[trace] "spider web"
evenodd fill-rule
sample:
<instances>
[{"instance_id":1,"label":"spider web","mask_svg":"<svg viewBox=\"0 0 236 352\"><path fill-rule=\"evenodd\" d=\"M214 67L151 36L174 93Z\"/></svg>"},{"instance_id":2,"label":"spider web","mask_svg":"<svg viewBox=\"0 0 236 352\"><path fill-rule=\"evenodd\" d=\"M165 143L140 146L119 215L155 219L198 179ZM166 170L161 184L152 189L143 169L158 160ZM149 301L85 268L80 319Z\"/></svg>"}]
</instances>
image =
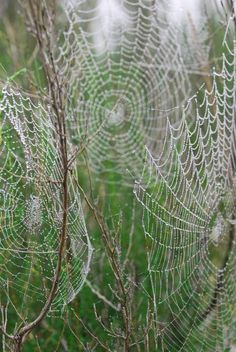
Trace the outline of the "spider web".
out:
<instances>
[{"instance_id":1,"label":"spider web","mask_svg":"<svg viewBox=\"0 0 236 352\"><path fill-rule=\"evenodd\" d=\"M0 243L1 256L0 261L0 281L2 290L13 305L21 293L21 304L19 310L21 317L29 318L30 307L33 303L36 310L41 308L47 299L54 275L58 259L59 237L61 229L63 208L60 182L63 176L63 170L58 139L55 127L53 123L53 113L49 109L45 109L41 103L36 103L8 85L2 89L0 105ZM69 193L69 202L66 247L63 257L62 267L57 294L51 309L51 313L61 309L76 296L82 285L88 271L91 254L91 247L84 220L80 197L71 176L68 183Z\"/></svg>"},{"instance_id":2,"label":"spider web","mask_svg":"<svg viewBox=\"0 0 236 352\"><path fill-rule=\"evenodd\" d=\"M147 243L148 274L147 278L153 293L154 312L156 316L156 342L159 350L184 351L226 351L235 346L235 326L236 322L235 307L236 288L235 283L235 173L235 126L235 72L235 42L231 46L232 38L229 33L223 44L223 64L221 73L214 72L211 91L201 88L183 110L181 123L176 129L172 124L168 124L165 143L162 154L157 158L147 149L146 159L142 177L136 183L134 191L136 197L143 207L143 226Z\"/></svg>"},{"instance_id":3,"label":"spider web","mask_svg":"<svg viewBox=\"0 0 236 352\"><path fill-rule=\"evenodd\" d=\"M168 6L162 2L142 1L111 1L65 1L66 27L61 40L57 60L58 69L68 84L68 117L75 144L83 142L86 146L86 153L92 170L104 180L108 171L122 175L130 164L138 173L142 165L146 144L154 154L159 152L159 148L162 141L168 115L172 122L176 122L179 115L179 108L191 91L190 75L199 67L198 62L190 74L187 68L190 60L193 64L193 55L187 60L187 53L184 48L181 30L169 20ZM186 64L182 56L185 55Z\"/></svg>"}]
</instances>

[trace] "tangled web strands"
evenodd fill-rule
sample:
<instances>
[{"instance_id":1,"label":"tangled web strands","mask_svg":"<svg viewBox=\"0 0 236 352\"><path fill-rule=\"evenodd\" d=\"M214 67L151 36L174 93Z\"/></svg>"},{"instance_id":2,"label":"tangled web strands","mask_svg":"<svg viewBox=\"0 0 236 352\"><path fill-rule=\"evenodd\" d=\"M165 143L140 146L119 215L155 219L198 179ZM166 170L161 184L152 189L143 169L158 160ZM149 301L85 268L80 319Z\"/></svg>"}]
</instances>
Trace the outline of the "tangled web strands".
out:
<instances>
[{"instance_id":1,"label":"tangled web strands","mask_svg":"<svg viewBox=\"0 0 236 352\"><path fill-rule=\"evenodd\" d=\"M235 204L236 200L235 185L235 173L236 169L235 148L236 129L235 100L236 84L235 79L235 46L232 50L225 41L224 46L223 68L220 74L214 73L211 91L201 89L184 110L182 121L179 127L175 128L170 124L167 129L167 136L163 153L159 158L154 158L148 150L142 178L137 182L134 190L137 200L143 205L143 226L147 240L149 274L147 278L151 285L156 316L157 344L161 350L182 351L224 351L236 344L235 326L236 318L235 312L236 298L235 273L236 264L235 217ZM188 122L189 117L194 110L196 121L192 124Z\"/></svg>"},{"instance_id":2,"label":"tangled web strands","mask_svg":"<svg viewBox=\"0 0 236 352\"><path fill-rule=\"evenodd\" d=\"M3 90L0 105L0 210L1 217L0 236L0 281L2 290L11 297L13 303L18 294L22 294L22 310L21 315L26 319L28 312L27 307L38 302L37 307L42 306L47 298L55 272L57 263L63 212L61 188L61 182L63 175L62 159L59 146L59 141L53 121L52 111L46 109L40 104L33 103L29 98L24 96L7 85ZM62 309L67 303L73 299L80 289L88 270L91 253L91 249L84 221L79 194L74 187L72 178L68 180L69 196L66 249L64 249L62 267L58 290L51 312Z\"/></svg>"},{"instance_id":3,"label":"tangled web strands","mask_svg":"<svg viewBox=\"0 0 236 352\"><path fill-rule=\"evenodd\" d=\"M84 141L89 162L92 170L104 177L109 170L124 174L128 166L132 165L137 171L141 169L146 145L155 153L158 149L162 133L167 121L167 114L174 123L178 115L177 109L190 93L189 75L186 71L182 56L178 29L168 21L168 13L161 2L141 1L81 1L65 1L65 9L67 17L67 28L64 34L57 58L58 69L69 83L68 94L68 120L71 124L75 143Z\"/></svg>"}]
</instances>

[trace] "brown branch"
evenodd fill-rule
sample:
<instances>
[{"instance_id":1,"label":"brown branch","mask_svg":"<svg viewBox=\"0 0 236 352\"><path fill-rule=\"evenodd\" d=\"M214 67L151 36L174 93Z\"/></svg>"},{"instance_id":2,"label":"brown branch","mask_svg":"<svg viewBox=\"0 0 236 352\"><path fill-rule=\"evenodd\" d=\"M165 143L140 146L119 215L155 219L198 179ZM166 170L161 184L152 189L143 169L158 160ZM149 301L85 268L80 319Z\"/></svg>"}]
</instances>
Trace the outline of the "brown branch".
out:
<instances>
[{"instance_id":1,"label":"brown branch","mask_svg":"<svg viewBox=\"0 0 236 352\"><path fill-rule=\"evenodd\" d=\"M84 323L82 319L75 313L74 313L76 317L82 325L86 331L105 351L110 351L110 349L102 342L100 340Z\"/></svg>"},{"instance_id":2,"label":"brown branch","mask_svg":"<svg viewBox=\"0 0 236 352\"><path fill-rule=\"evenodd\" d=\"M121 309L125 330L125 338L124 336L125 343L124 347L126 351L130 351L131 345L131 335L132 331L131 324L130 304L125 286L123 281L122 270L116 256L116 250L111 243L109 230L106 225L105 221L102 215L98 210L95 205L91 203L80 184L75 180L77 186L81 192L87 204L93 213L98 226L100 229L104 245L107 253L107 257L113 272L116 280L119 293L119 297Z\"/></svg>"},{"instance_id":3,"label":"brown branch","mask_svg":"<svg viewBox=\"0 0 236 352\"><path fill-rule=\"evenodd\" d=\"M31 322L26 324L15 333L13 337L9 337L14 341L14 351L17 352L21 351L22 342L26 337L35 327L39 325L46 316L49 311L56 294L58 288L64 254L64 250L66 242L67 222L68 204L69 200L68 187L68 163L67 148L66 131L64 109L64 103L63 90L60 84L52 53L51 40L48 33L50 31L46 24L46 20L50 21L50 16L44 2L40 3L34 0L28 0L24 7L31 24L32 32L35 33L42 59L44 69L47 77L49 93L51 97L55 120L54 122L57 127L60 148L59 153L61 155L63 172L62 187L62 203L63 207L62 222L59 239L60 238L58 253L57 263L51 288L45 304L36 318Z\"/></svg>"}]
</instances>

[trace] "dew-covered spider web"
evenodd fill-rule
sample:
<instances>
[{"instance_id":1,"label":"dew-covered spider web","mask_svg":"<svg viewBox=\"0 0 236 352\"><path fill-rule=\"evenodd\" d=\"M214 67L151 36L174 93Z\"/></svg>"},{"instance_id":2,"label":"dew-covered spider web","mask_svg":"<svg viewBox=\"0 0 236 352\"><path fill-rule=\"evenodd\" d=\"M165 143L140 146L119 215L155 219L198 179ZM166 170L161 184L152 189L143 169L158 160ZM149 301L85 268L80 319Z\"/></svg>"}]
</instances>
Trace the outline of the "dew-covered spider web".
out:
<instances>
[{"instance_id":1,"label":"dew-covered spider web","mask_svg":"<svg viewBox=\"0 0 236 352\"><path fill-rule=\"evenodd\" d=\"M191 76L195 70L199 73L205 63L199 64L196 54L191 56L189 47L186 48L181 30L169 17L169 5L162 1L118 1L114 0L104 1L80 1L64 1L64 8L66 15L65 30L61 38L57 56L58 70L68 84L68 94L67 117L70 122L75 144L81 143L86 146L86 153L91 169L105 181L108 172L120 174L125 178L125 170L130 166L138 172L142 166L146 144L154 154L158 154L168 117L173 123L178 121L179 109L186 98L191 95ZM189 65L191 61L192 66L191 73ZM196 51L200 52L198 45Z\"/></svg>"},{"instance_id":2,"label":"dew-covered spider web","mask_svg":"<svg viewBox=\"0 0 236 352\"><path fill-rule=\"evenodd\" d=\"M222 48L223 56L223 69L209 72L208 49L202 44L207 36L199 38L193 23L193 36L186 41L183 33L170 19L166 1L125 0L89 1L64 1L59 24L65 26L54 47L55 71L59 78L62 89L66 89L66 123L71 160L84 153L96 180L111 181L107 174L113 174L112 181L120 186L134 176L137 180L134 193L143 211L142 221L146 240L148 272L143 287L149 296L154 314L154 333L158 351L222 351L235 345L235 259L235 148L235 45L230 34L226 35ZM8 83L1 92L0 103L0 283L4 296L1 300L11 301L22 321L31 318L30 311L40 310L47 300L58 262L58 247L62 225L62 195L63 163L51 101L45 96L40 104L37 99L15 89ZM77 295L88 273L92 250L86 228L76 180L85 165L70 163L68 184L69 198L67 236L58 288L50 314L62 309ZM186 104L187 97L192 96L192 75L199 75L204 85ZM16 302L20 293L22 298L20 307ZM204 20L201 34L206 34Z\"/></svg>"},{"instance_id":3,"label":"dew-covered spider web","mask_svg":"<svg viewBox=\"0 0 236 352\"><path fill-rule=\"evenodd\" d=\"M40 103L34 101L9 85L5 85L1 93L0 108L0 253L0 274L1 300L9 301L17 307L21 319L28 319L33 304L35 311L42 309L51 288L57 265L63 210L61 188L63 170L59 142L52 111L46 108ZM71 176L68 182L69 193L67 231L66 245L64 249L62 265L58 288L54 302L51 308L51 314L61 309L76 296L82 285L88 271L91 254L91 247L86 228L79 194ZM21 304L15 302L21 294Z\"/></svg>"},{"instance_id":4,"label":"dew-covered spider web","mask_svg":"<svg viewBox=\"0 0 236 352\"><path fill-rule=\"evenodd\" d=\"M231 351L236 344L236 303L235 268L236 240L235 215L236 198L235 157L236 117L235 113L236 73L236 48L229 32L223 44L223 66L221 72L213 71L212 87L210 91L203 87L188 103L182 113L181 123L176 129L170 122L167 128L164 148L160 156L155 158L147 148L146 159L141 179L136 182L134 193L143 207L143 226L146 238L148 269L147 279L151 286L156 324L156 343L159 351Z\"/></svg>"}]
</instances>

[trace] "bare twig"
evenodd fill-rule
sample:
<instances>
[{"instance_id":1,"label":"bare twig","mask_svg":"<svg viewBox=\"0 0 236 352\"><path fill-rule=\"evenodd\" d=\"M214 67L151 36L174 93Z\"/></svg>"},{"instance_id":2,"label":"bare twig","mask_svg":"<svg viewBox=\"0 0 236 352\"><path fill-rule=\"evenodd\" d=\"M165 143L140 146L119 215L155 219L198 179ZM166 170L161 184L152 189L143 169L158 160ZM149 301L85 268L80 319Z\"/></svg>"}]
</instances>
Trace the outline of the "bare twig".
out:
<instances>
[{"instance_id":1,"label":"bare twig","mask_svg":"<svg viewBox=\"0 0 236 352\"><path fill-rule=\"evenodd\" d=\"M85 281L87 285L94 294L106 304L118 312L120 311L120 305L117 306L115 305L102 294L100 293L98 289L94 287L88 279L85 280Z\"/></svg>"},{"instance_id":2,"label":"bare twig","mask_svg":"<svg viewBox=\"0 0 236 352\"><path fill-rule=\"evenodd\" d=\"M68 204L68 166L67 145L64 106L64 97L65 91L61 85L59 80L58 75L54 61L53 52L51 46L51 39L50 35L53 30L53 21L54 15L53 6L51 13L43 0L41 3L34 0L29 0L23 3L22 3L32 32L36 37L42 59L43 66L47 77L49 94L51 98L55 121L53 121L56 127L57 137L59 140L60 150L57 151L61 156L62 161L63 177L61 188L63 210L61 228L60 232L57 263L53 279L52 285L45 303L42 309L36 318L29 323L25 323L24 326L18 329L14 336L9 336L14 342L14 351L17 352L21 351L22 342L29 333L44 319L48 312L55 297L58 287L66 241Z\"/></svg>"},{"instance_id":3,"label":"bare twig","mask_svg":"<svg viewBox=\"0 0 236 352\"><path fill-rule=\"evenodd\" d=\"M127 290L123 281L123 276L122 269L116 254L117 248L111 242L111 237L102 214L100 213L95 205L91 203L80 184L75 180L77 186L81 192L86 202L93 213L97 223L100 229L103 241L106 251L108 260L110 264L116 280L119 293L119 298L124 325L125 335L124 341L125 341L124 347L126 351L130 351L131 337L132 329L131 324L132 318L131 320L130 304Z\"/></svg>"}]
</instances>

